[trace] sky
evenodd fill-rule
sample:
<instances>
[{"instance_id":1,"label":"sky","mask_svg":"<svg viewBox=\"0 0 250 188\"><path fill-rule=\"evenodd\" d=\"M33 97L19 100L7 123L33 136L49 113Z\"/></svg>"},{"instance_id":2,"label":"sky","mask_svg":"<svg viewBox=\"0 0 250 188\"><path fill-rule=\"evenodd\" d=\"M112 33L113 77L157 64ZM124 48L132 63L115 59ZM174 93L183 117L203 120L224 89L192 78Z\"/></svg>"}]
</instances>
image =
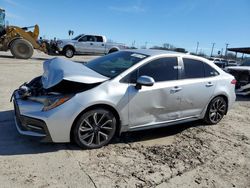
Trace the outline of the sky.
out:
<instances>
[{"instance_id":1,"label":"sky","mask_svg":"<svg viewBox=\"0 0 250 188\"><path fill-rule=\"evenodd\" d=\"M139 48L145 44L148 48L156 45L160 46L164 43L170 43L177 47L181 47L191 52L195 52L197 43L199 41L199 52L211 54L212 43L215 43L214 52L215 53L223 48L225 50L226 43L231 47L250 47L250 0L149 0L0 0L0 7L6 9L6 19L10 25L14 25L22 27L38 24L40 28L40 36L51 39L55 37L61 39L69 39L68 30L73 30L75 36L82 33L89 34L97 34L104 35L116 42L122 42L130 47L135 40L135 46Z\"/></svg>"}]
</instances>

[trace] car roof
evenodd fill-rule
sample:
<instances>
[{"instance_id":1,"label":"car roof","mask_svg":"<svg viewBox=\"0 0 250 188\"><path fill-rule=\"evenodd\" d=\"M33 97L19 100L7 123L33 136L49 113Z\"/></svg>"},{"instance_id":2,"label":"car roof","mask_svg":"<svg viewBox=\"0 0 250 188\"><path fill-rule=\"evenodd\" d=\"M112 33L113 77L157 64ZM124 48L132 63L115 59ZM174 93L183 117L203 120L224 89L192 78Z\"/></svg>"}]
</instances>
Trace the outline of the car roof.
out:
<instances>
[{"instance_id":1,"label":"car roof","mask_svg":"<svg viewBox=\"0 0 250 188\"><path fill-rule=\"evenodd\" d=\"M147 49L129 49L125 51L129 51L131 52L143 54L151 56L157 55L170 54L176 54L180 55L181 54L185 54L183 53L177 52L165 50L161 50Z\"/></svg>"},{"instance_id":2,"label":"car roof","mask_svg":"<svg viewBox=\"0 0 250 188\"><path fill-rule=\"evenodd\" d=\"M150 56L167 55L174 55L184 57L191 58L203 61L210 61L206 59L206 58L194 55L192 55L188 53L174 52L176 51L163 50L147 49L128 49L123 51L135 52L133 53L138 53Z\"/></svg>"}]
</instances>

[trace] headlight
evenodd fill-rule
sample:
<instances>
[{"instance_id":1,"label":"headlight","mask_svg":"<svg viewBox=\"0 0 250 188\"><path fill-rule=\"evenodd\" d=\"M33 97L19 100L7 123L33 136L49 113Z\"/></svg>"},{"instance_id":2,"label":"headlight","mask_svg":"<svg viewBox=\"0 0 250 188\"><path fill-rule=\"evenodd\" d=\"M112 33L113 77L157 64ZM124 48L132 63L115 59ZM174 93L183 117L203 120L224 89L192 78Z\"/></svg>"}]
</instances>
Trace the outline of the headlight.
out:
<instances>
[{"instance_id":1,"label":"headlight","mask_svg":"<svg viewBox=\"0 0 250 188\"><path fill-rule=\"evenodd\" d=\"M73 95L68 95L70 96L58 96L49 98L44 102L44 106L42 110L43 111L47 111L57 107L58 106L64 103L73 97Z\"/></svg>"}]
</instances>

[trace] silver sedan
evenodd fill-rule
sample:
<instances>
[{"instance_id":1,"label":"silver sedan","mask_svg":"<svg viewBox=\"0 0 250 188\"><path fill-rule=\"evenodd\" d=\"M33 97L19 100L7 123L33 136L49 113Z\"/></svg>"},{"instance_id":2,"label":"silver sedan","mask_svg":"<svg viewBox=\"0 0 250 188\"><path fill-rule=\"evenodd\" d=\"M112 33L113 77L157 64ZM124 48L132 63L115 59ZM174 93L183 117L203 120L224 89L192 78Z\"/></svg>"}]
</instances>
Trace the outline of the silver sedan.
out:
<instances>
[{"instance_id":1,"label":"silver sedan","mask_svg":"<svg viewBox=\"0 0 250 188\"><path fill-rule=\"evenodd\" d=\"M208 124L215 124L219 122L231 107L235 100L235 81L234 77L223 71L208 60L187 54L164 51L150 50L127 50L113 53L93 60L85 64L77 63L59 58L55 58L44 62L44 74L21 86L13 93L15 112L16 127L21 134L35 136L46 142L69 142L73 140L82 148L99 148L109 143L114 136L124 132L155 128L202 119Z\"/></svg>"}]
</instances>

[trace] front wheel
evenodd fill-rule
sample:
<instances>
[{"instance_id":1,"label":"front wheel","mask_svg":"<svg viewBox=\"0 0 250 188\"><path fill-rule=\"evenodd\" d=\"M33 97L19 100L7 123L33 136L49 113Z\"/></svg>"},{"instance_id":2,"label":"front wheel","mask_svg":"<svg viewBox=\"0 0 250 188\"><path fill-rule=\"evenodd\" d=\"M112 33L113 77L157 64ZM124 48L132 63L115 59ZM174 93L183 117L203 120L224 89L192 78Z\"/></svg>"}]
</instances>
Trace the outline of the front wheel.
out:
<instances>
[{"instance_id":1,"label":"front wheel","mask_svg":"<svg viewBox=\"0 0 250 188\"><path fill-rule=\"evenodd\" d=\"M28 58L32 57L33 53L33 48L32 44L28 41L24 39L15 39L17 40L13 41L10 47L10 50L12 54L15 58L24 59L30 59Z\"/></svg>"},{"instance_id":2,"label":"front wheel","mask_svg":"<svg viewBox=\"0 0 250 188\"><path fill-rule=\"evenodd\" d=\"M206 114L204 119L206 123L211 125L216 124L221 121L221 120L226 113L227 107L227 103L224 98L219 96L220 97L216 97L209 103Z\"/></svg>"},{"instance_id":3,"label":"front wheel","mask_svg":"<svg viewBox=\"0 0 250 188\"><path fill-rule=\"evenodd\" d=\"M66 47L64 50L64 55L68 58L72 58L74 55L74 50L70 47Z\"/></svg>"},{"instance_id":4,"label":"front wheel","mask_svg":"<svg viewBox=\"0 0 250 188\"><path fill-rule=\"evenodd\" d=\"M116 129L116 119L114 115L111 111L102 108L98 108L98 109L91 110L83 114L79 119L76 124L76 125L73 130L73 134L75 142L82 148L86 148L91 149L99 148L109 143L110 141L114 136Z\"/></svg>"}]
</instances>

